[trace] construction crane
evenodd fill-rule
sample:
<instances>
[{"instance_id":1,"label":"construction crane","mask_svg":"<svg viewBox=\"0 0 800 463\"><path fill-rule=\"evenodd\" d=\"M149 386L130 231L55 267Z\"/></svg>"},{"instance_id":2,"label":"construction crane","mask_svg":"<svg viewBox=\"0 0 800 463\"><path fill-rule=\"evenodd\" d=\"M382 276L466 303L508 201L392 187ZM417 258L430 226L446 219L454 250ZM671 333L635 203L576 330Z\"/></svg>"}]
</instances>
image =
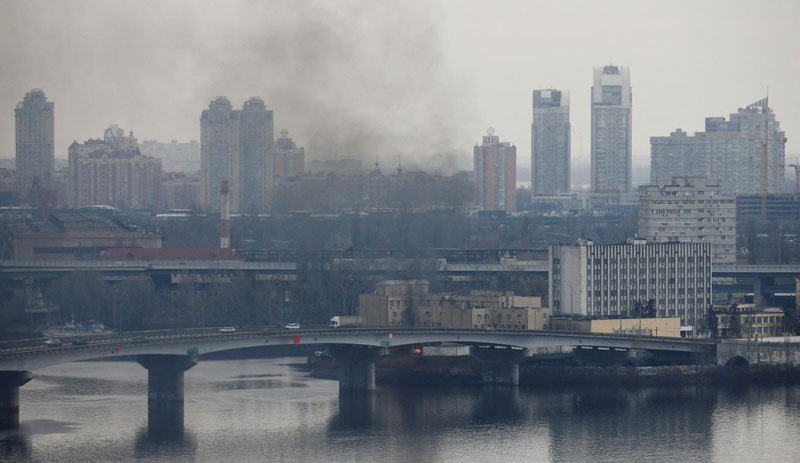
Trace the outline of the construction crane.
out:
<instances>
[{"instance_id":1,"label":"construction crane","mask_svg":"<svg viewBox=\"0 0 800 463\"><path fill-rule=\"evenodd\" d=\"M771 141L785 144L787 140L786 137L774 138L769 138L769 114L771 114L768 104L768 95L767 97L752 104L747 107L748 109L755 108L760 108L760 112L764 115L764 134L763 138L758 137L749 139L761 142L762 150L760 191L761 195L761 218L762 222L766 222L767 212L768 171L769 160L768 157L768 143ZM781 163L781 168L783 168L783 163Z\"/></svg>"}]
</instances>

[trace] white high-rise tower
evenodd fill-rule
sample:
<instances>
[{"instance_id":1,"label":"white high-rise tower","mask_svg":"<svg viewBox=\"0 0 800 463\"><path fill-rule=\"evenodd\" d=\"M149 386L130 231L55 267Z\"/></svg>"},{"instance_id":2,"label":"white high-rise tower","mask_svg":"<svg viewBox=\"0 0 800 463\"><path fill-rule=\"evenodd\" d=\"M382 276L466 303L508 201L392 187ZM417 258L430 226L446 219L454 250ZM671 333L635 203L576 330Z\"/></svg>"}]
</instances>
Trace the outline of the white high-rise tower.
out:
<instances>
[{"instance_id":1,"label":"white high-rise tower","mask_svg":"<svg viewBox=\"0 0 800 463\"><path fill-rule=\"evenodd\" d=\"M595 67L592 91L591 122L591 175L592 191L599 193L630 192L632 179L632 143L631 132L632 118L631 103L632 97L629 70L616 65L607 65L600 67Z\"/></svg>"}]
</instances>

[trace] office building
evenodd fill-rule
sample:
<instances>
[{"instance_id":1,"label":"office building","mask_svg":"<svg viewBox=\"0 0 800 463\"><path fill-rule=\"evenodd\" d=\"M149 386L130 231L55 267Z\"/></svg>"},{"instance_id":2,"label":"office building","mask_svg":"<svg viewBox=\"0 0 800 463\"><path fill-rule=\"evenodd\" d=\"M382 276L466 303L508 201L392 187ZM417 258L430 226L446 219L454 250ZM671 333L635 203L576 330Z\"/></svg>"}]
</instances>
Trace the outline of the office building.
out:
<instances>
[{"instance_id":1,"label":"office building","mask_svg":"<svg viewBox=\"0 0 800 463\"><path fill-rule=\"evenodd\" d=\"M570 192L570 139L569 94L555 89L533 91L533 120L531 130L531 164L532 194L538 196L552 196Z\"/></svg>"},{"instance_id":2,"label":"office building","mask_svg":"<svg viewBox=\"0 0 800 463\"><path fill-rule=\"evenodd\" d=\"M121 208L136 208L155 207L160 203L161 161L141 154L136 139L131 132L127 137L123 130L114 124L105 130L103 139L91 139L81 144L73 142L68 149L68 177L69 205L75 208L93 205L105 205Z\"/></svg>"},{"instance_id":3,"label":"office building","mask_svg":"<svg viewBox=\"0 0 800 463\"><path fill-rule=\"evenodd\" d=\"M550 251L549 298L554 315L588 316L601 318L641 316L680 317L684 332L702 331L712 299L712 245L708 243L648 243L644 240L636 239L624 244L596 244L586 241L573 245L551 246Z\"/></svg>"},{"instance_id":4,"label":"office building","mask_svg":"<svg viewBox=\"0 0 800 463\"><path fill-rule=\"evenodd\" d=\"M508 213L516 212L516 147L507 142L500 142L499 136L495 135L494 129L490 127L483 139L482 145L474 147L474 168L478 197L478 204L485 210L503 210Z\"/></svg>"},{"instance_id":5,"label":"office building","mask_svg":"<svg viewBox=\"0 0 800 463\"><path fill-rule=\"evenodd\" d=\"M705 131L689 136L679 129L668 137L651 137L651 183L655 185L669 184L673 176L705 176L711 184L720 185L722 193L736 195L760 195L763 189L768 194L779 194L783 192L785 152L786 137L768 104L768 99L764 98L731 114L727 121L724 117L706 117L705 122Z\"/></svg>"},{"instance_id":6,"label":"office building","mask_svg":"<svg viewBox=\"0 0 800 463\"><path fill-rule=\"evenodd\" d=\"M705 177L674 177L669 185L649 185L639 187L639 217L638 236L650 242L707 242L712 244L714 265L731 265L736 263L736 196L723 194L719 185L710 185Z\"/></svg>"},{"instance_id":7,"label":"office building","mask_svg":"<svg viewBox=\"0 0 800 463\"><path fill-rule=\"evenodd\" d=\"M591 175L592 191L596 193L624 193L630 191L632 180L632 97L629 70L619 66L608 65L594 68L594 76L591 97Z\"/></svg>"},{"instance_id":8,"label":"office building","mask_svg":"<svg viewBox=\"0 0 800 463\"><path fill-rule=\"evenodd\" d=\"M749 226L758 224L758 230L765 231L772 231L781 230L793 233L800 228L800 196L793 194L767 194L766 199L765 220L762 220L762 195L740 195L736 197L737 219L737 224L740 233L745 233Z\"/></svg>"},{"instance_id":9,"label":"office building","mask_svg":"<svg viewBox=\"0 0 800 463\"><path fill-rule=\"evenodd\" d=\"M33 89L25 94L23 101L19 102L15 109L15 145L16 191L21 203L35 204L35 198L30 197L34 178L39 178L39 189L46 190L52 188L54 165L54 102L48 102L44 92L39 89Z\"/></svg>"},{"instance_id":10,"label":"office building","mask_svg":"<svg viewBox=\"0 0 800 463\"><path fill-rule=\"evenodd\" d=\"M263 101L259 98L254 97L245 102L242 110L233 110L230 101L224 97L218 97L210 103L209 108L203 111L201 117L201 196L203 208L210 211L220 211L222 204L221 184L223 180L228 180L230 188L231 213L263 213L271 210L272 178L273 115L271 110L267 110Z\"/></svg>"}]
</instances>

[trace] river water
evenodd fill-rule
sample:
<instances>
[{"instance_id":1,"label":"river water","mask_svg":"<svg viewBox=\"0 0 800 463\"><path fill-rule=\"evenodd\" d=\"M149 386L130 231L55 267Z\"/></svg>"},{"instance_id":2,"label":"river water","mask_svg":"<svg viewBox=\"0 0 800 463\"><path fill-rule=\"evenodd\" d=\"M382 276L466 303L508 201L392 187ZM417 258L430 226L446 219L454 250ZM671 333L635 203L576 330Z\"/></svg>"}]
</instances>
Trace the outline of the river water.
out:
<instances>
[{"instance_id":1,"label":"river water","mask_svg":"<svg viewBox=\"0 0 800 463\"><path fill-rule=\"evenodd\" d=\"M339 397L337 381L310 378L299 365L305 362L300 358L203 361L185 374L185 424L181 438L164 439L147 431L147 372L134 362L83 362L60 365L35 371L33 380L20 389L20 436L5 438L0 445L0 461L63 462L193 461L202 462L490 462L544 461L565 462L771 462L800 461L800 386L676 387L627 389L586 387L544 391L523 388L439 387L418 388L381 386L372 394Z\"/></svg>"}]
</instances>

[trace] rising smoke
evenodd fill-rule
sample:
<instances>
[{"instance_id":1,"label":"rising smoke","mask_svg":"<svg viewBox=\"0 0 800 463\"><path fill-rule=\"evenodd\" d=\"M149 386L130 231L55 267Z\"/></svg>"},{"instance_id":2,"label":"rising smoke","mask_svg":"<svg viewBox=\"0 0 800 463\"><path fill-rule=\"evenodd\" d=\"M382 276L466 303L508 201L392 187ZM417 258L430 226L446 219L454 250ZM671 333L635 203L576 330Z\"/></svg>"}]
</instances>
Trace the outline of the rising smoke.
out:
<instances>
[{"instance_id":1,"label":"rising smoke","mask_svg":"<svg viewBox=\"0 0 800 463\"><path fill-rule=\"evenodd\" d=\"M237 108L250 96L261 96L275 113L275 133L286 127L297 143L305 147L309 159L361 158L367 166L378 160L383 166L394 167L398 161L445 173L470 166L472 136L460 139L457 128L470 113L463 81L449 72L437 25L442 12L427 3L344 1L136 1L84 0L65 2L13 1L0 2L0 107L7 108L0 122L0 154L13 154L13 107L30 88L41 87L56 105L56 157L65 157L69 142L99 136L110 122L134 131L140 139L199 139L199 115L213 97L225 94Z\"/></svg>"}]
</instances>

